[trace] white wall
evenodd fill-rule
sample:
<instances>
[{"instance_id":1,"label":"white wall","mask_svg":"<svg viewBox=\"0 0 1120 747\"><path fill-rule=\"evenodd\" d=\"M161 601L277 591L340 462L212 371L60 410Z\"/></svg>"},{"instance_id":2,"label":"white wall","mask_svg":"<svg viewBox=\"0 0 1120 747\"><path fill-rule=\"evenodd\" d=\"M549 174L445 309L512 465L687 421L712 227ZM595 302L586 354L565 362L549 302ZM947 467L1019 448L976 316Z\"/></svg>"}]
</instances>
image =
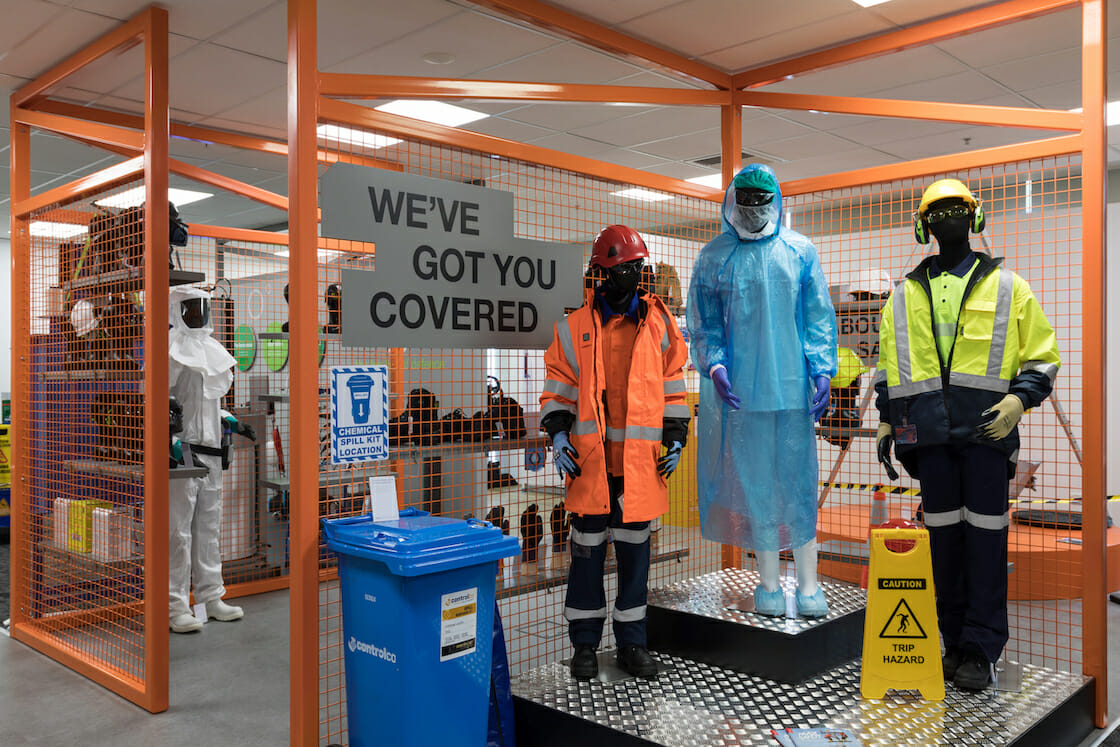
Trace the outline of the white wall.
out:
<instances>
[{"instance_id":1,"label":"white wall","mask_svg":"<svg viewBox=\"0 0 1120 747\"><path fill-rule=\"evenodd\" d=\"M11 392L10 352L11 348L11 278L10 243L8 239L0 239L0 392Z\"/></svg>"}]
</instances>

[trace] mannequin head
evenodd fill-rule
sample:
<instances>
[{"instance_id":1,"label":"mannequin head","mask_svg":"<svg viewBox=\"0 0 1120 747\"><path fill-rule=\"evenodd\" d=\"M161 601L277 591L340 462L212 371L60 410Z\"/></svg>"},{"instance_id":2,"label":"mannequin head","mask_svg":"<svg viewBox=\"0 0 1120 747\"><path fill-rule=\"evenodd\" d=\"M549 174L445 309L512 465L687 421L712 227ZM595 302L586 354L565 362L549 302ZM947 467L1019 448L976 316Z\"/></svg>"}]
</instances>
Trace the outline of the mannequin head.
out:
<instances>
[{"instance_id":1,"label":"mannequin head","mask_svg":"<svg viewBox=\"0 0 1120 747\"><path fill-rule=\"evenodd\" d=\"M644 262L648 255L648 251L640 235L630 227L612 224L599 233L593 244L590 270L600 282L606 300L616 311L630 304L632 295L640 284Z\"/></svg>"},{"instance_id":2,"label":"mannequin head","mask_svg":"<svg viewBox=\"0 0 1120 747\"><path fill-rule=\"evenodd\" d=\"M773 204L775 196L774 192L754 187L735 189L735 201L739 219L746 230L751 233L761 232L768 222L775 220L777 211Z\"/></svg>"},{"instance_id":3,"label":"mannequin head","mask_svg":"<svg viewBox=\"0 0 1120 747\"><path fill-rule=\"evenodd\" d=\"M945 269L951 269L964 260L971 250L969 243L969 232L980 233L985 227L985 217L979 201L963 183L955 179L943 179L932 184L924 193L915 218L915 236L919 243L928 243L931 236L938 241L939 263Z\"/></svg>"},{"instance_id":4,"label":"mannequin head","mask_svg":"<svg viewBox=\"0 0 1120 747\"><path fill-rule=\"evenodd\" d=\"M773 170L766 165L754 163L743 168L734 178L726 191L722 207L724 230L732 229L741 241L754 241L766 239L778 233L782 216L782 198L779 184Z\"/></svg>"}]
</instances>

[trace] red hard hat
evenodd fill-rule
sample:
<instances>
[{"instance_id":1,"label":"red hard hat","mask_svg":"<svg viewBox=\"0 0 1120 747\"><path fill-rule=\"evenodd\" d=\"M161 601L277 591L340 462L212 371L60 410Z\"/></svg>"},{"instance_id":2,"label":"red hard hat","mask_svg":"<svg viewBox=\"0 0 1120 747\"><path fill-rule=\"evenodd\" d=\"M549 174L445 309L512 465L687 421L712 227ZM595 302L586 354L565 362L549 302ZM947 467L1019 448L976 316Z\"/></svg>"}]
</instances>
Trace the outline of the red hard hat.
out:
<instances>
[{"instance_id":1,"label":"red hard hat","mask_svg":"<svg viewBox=\"0 0 1120 747\"><path fill-rule=\"evenodd\" d=\"M590 264L607 269L619 264L641 258L647 258L649 255L643 240L635 230L623 225L611 225L602 230L594 241Z\"/></svg>"}]
</instances>

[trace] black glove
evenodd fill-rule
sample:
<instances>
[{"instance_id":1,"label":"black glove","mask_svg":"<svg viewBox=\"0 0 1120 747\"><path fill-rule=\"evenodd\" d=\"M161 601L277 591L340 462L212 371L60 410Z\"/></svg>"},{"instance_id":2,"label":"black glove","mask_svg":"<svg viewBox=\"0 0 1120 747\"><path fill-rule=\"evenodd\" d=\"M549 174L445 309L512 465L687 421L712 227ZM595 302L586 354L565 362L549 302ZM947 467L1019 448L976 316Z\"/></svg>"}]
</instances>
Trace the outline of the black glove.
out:
<instances>
[{"instance_id":1,"label":"black glove","mask_svg":"<svg viewBox=\"0 0 1120 747\"><path fill-rule=\"evenodd\" d=\"M899 474L893 466L890 459L890 454L893 443L893 433L892 428L889 423L880 422L877 434L877 452L878 460L883 466L889 479L892 481L898 480Z\"/></svg>"}]
</instances>

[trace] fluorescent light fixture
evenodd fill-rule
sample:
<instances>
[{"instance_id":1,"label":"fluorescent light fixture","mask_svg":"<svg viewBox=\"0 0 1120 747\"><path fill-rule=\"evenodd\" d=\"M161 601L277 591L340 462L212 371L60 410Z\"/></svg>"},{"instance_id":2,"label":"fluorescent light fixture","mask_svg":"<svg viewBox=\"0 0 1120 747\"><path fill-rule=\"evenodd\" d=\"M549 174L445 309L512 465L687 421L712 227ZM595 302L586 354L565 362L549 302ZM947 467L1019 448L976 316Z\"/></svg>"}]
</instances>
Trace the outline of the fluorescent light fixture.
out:
<instances>
[{"instance_id":1,"label":"fluorescent light fixture","mask_svg":"<svg viewBox=\"0 0 1120 747\"><path fill-rule=\"evenodd\" d=\"M852 0L857 4L865 8L870 7L884 3L890 0Z\"/></svg>"},{"instance_id":2,"label":"fluorescent light fixture","mask_svg":"<svg viewBox=\"0 0 1120 747\"><path fill-rule=\"evenodd\" d=\"M83 225L45 221L32 221L29 227L30 236L53 238L54 239L66 239L83 234L88 233L88 227Z\"/></svg>"},{"instance_id":3,"label":"fluorescent light fixture","mask_svg":"<svg viewBox=\"0 0 1120 747\"><path fill-rule=\"evenodd\" d=\"M630 188L610 193L612 195L643 202L654 202L674 199L673 196L638 188Z\"/></svg>"},{"instance_id":4,"label":"fluorescent light fixture","mask_svg":"<svg viewBox=\"0 0 1120 747\"><path fill-rule=\"evenodd\" d=\"M722 174L712 174L704 176L690 178L685 181L699 185L718 189L722 187Z\"/></svg>"},{"instance_id":5,"label":"fluorescent light fixture","mask_svg":"<svg viewBox=\"0 0 1120 747\"><path fill-rule=\"evenodd\" d=\"M489 117L489 115L461 107L436 101L426 100L396 100L376 107L377 110L445 126L455 127Z\"/></svg>"},{"instance_id":6,"label":"fluorescent light fixture","mask_svg":"<svg viewBox=\"0 0 1120 747\"><path fill-rule=\"evenodd\" d=\"M317 253L317 258L321 261L328 261L341 256L345 253L343 252L333 250L319 249ZM290 249L286 249L275 252L274 256L287 258L290 257Z\"/></svg>"},{"instance_id":7,"label":"fluorescent light fixture","mask_svg":"<svg viewBox=\"0 0 1120 747\"><path fill-rule=\"evenodd\" d=\"M373 133L366 131L326 124L322 124L317 127L318 138L335 141L340 143L358 145L370 149L379 149L402 142L401 139Z\"/></svg>"},{"instance_id":8,"label":"fluorescent light fixture","mask_svg":"<svg viewBox=\"0 0 1120 747\"><path fill-rule=\"evenodd\" d=\"M142 205L146 198L145 186L140 186L94 201L95 205L110 208L127 208ZM196 202L212 197L213 193L209 193L173 188L168 188L168 199L178 207Z\"/></svg>"},{"instance_id":9,"label":"fluorescent light fixture","mask_svg":"<svg viewBox=\"0 0 1120 747\"><path fill-rule=\"evenodd\" d=\"M1106 126L1112 126L1120 124L1120 101L1111 101L1106 104ZM1083 111L1082 107L1077 107L1068 110L1073 113L1079 113Z\"/></svg>"}]
</instances>

